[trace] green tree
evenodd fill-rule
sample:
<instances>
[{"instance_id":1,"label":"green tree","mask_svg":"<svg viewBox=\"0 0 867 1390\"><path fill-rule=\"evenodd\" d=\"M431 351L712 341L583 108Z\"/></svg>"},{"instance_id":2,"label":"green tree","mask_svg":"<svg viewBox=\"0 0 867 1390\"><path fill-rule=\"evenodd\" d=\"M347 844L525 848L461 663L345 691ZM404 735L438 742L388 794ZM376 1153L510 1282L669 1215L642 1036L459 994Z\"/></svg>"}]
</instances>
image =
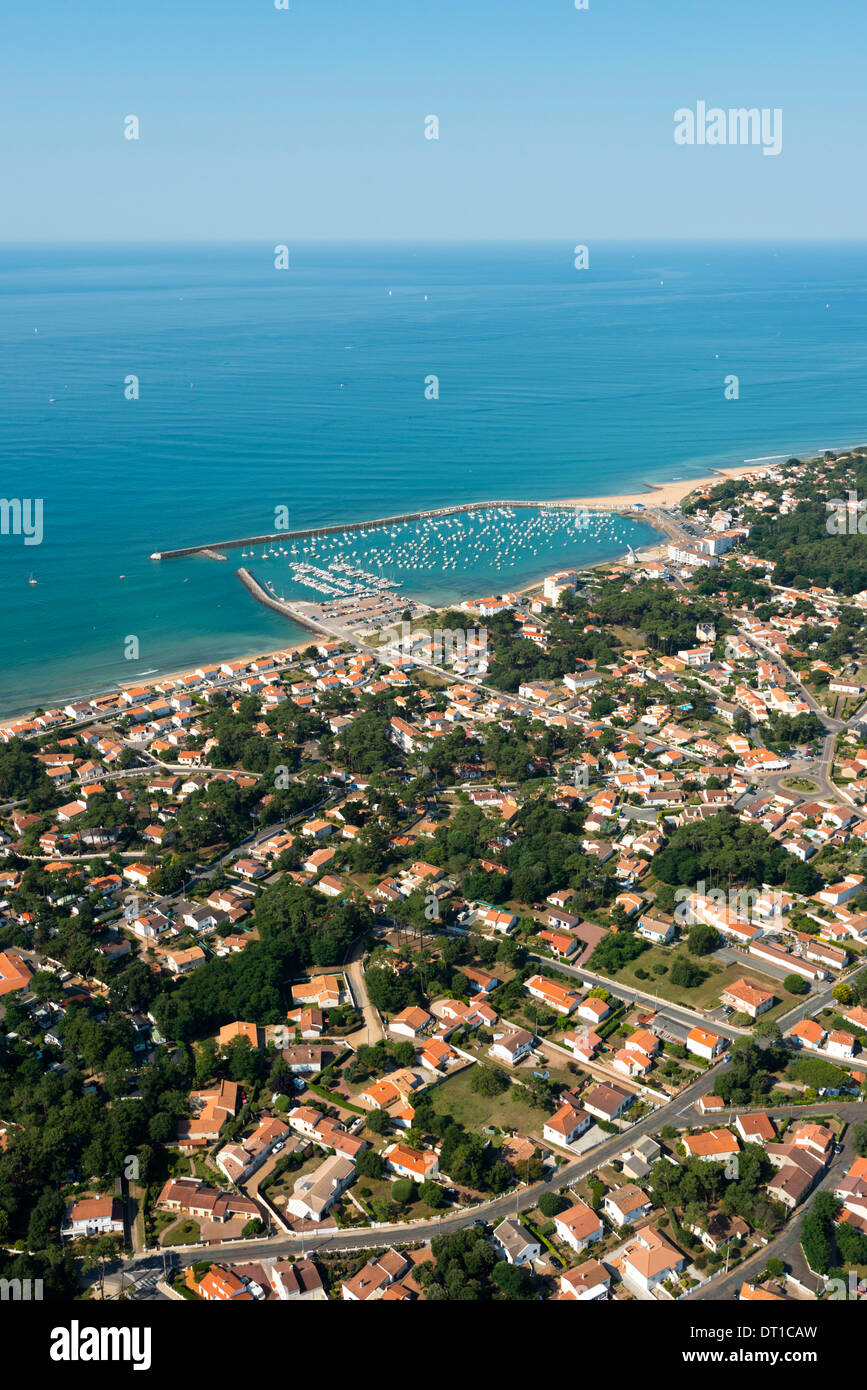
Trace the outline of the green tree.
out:
<instances>
[{"instance_id":1,"label":"green tree","mask_svg":"<svg viewBox=\"0 0 867 1390\"><path fill-rule=\"evenodd\" d=\"M366 1115L365 1122L365 1126L373 1133L379 1135L383 1135L388 1132L391 1128L392 1121L387 1111L379 1109L371 1111Z\"/></svg>"},{"instance_id":2,"label":"green tree","mask_svg":"<svg viewBox=\"0 0 867 1390\"><path fill-rule=\"evenodd\" d=\"M803 977L794 973L790 973L783 979L783 987L789 994L800 995L806 994L809 990L809 982Z\"/></svg>"},{"instance_id":3,"label":"green tree","mask_svg":"<svg viewBox=\"0 0 867 1390\"><path fill-rule=\"evenodd\" d=\"M551 1192L547 1192L542 1194L538 1204L540 1212L548 1219L552 1219L566 1208L567 1204L562 1196L556 1193Z\"/></svg>"},{"instance_id":4,"label":"green tree","mask_svg":"<svg viewBox=\"0 0 867 1390\"><path fill-rule=\"evenodd\" d=\"M705 978L705 973L696 965L682 958L677 958L671 968L669 977L672 984L686 989L696 988Z\"/></svg>"},{"instance_id":5,"label":"green tree","mask_svg":"<svg viewBox=\"0 0 867 1390\"><path fill-rule=\"evenodd\" d=\"M486 1097L493 1097L508 1089L510 1083L507 1076L496 1067L482 1064L477 1064L473 1069L470 1082L470 1088L476 1093Z\"/></svg>"},{"instance_id":6,"label":"green tree","mask_svg":"<svg viewBox=\"0 0 867 1390\"><path fill-rule=\"evenodd\" d=\"M721 936L714 927L707 924L697 923L690 927L687 937L687 947L690 953L697 956L703 956L713 953L721 944Z\"/></svg>"},{"instance_id":7,"label":"green tree","mask_svg":"<svg viewBox=\"0 0 867 1390\"><path fill-rule=\"evenodd\" d=\"M367 1149L358 1155L356 1162L356 1171L359 1176L375 1179L381 1178L383 1173L383 1165L379 1154L374 1149Z\"/></svg>"},{"instance_id":8,"label":"green tree","mask_svg":"<svg viewBox=\"0 0 867 1390\"><path fill-rule=\"evenodd\" d=\"M510 1300L526 1298L530 1296L530 1278L527 1272L522 1268L504 1261L499 1261L494 1267L491 1273L491 1277L494 1283L503 1295Z\"/></svg>"}]
</instances>

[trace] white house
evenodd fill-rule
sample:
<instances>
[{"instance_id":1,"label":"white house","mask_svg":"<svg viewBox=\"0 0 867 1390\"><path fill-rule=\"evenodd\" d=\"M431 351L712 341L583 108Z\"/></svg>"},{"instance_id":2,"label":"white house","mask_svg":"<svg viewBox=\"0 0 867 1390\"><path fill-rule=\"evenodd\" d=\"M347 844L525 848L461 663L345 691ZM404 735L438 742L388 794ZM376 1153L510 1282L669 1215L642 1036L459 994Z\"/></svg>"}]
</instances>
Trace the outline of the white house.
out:
<instances>
[{"instance_id":1,"label":"white house","mask_svg":"<svg viewBox=\"0 0 867 1390\"><path fill-rule=\"evenodd\" d=\"M606 1216L617 1226L631 1225L648 1215L652 1208L652 1204L646 1193L633 1184L626 1184L607 1193L602 1202L602 1207Z\"/></svg>"},{"instance_id":2,"label":"white house","mask_svg":"<svg viewBox=\"0 0 867 1390\"><path fill-rule=\"evenodd\" d=\"M105 1235L124 1235L123 1207L119 1199L110 1197L103 1198L86 1198L75 1203L68 1209L67 1225L61 1234L72 1239Z\"/></svg>"},{"instance_id":3,"label":"white house","mask_svg":"<svg viewBox=\"0 0 867 1390\"><path fill-rule=\"evenodd\" d=\"M606 1300L609 1296L611 1277L604 1264L594 1258L590 1258L578 1266L561 1274L560 1279L560 1301L595 1301Z\"/></svg>"},{"instance_id":4,"label":"white house","mask_svg":"<svg viewBox=\"0 0 867 1390\"><path fill-rule=\"evenodd\" d=\"M395 1016L388 1025L388 1031L413 1040L431 1025L431 1015L418 1006L409 1006Z\"/></svg>"},{"instance_id":5,"label":"white house","mask_svg":"<svg viewBox=\"0 0 867 1390\"><path fill-rule=\"evenodd\" d=\"M502 1221L493 1231L493 1240L507 1262L516 1266L531 1265L541 1257L541 1245L518 1220L509 1218Z\"/></svg>"},{"instance_id":6,"label":"white house","mask_svg":"<svg viewBox=\"0 0 867 1390\"><path fill-rule=\"evenodd\" d=\"M674 922L653 916L645 913L640 920L637 929L637 934L657 945L664 945L669 943L674 939L676 931Z\"/></svg>"},{"instance_id":7,"label":"white house","mask_svg":"<svg viewBox=\"0 0 867 1390\"><path fill-rule=\"evenodd\" d=\"M592 1118L584 1111L566 1103L543 1124L543 1137L548 1143L569 1145L587 1131L593 1123Z\"/></svg>"},{"instance_id":8,"label":"white house","mask_svg":"<svg viewBox=\"0 0 867 1390\"><path fill-rule=\"evenodd\" d=\"M571 1247L577 1253L581 1253L589 1243L602 1238L604 1231L602 1218L581 1200L555 1217L554 1222L558 1238Z\"/></svg>"},{"instance_id":9,"label":"white house","mask_svg":"<svg viewBox=\"0 0 867 1390\"><path fill-rule=\"evenodd\" d=\"M355 1166L350 1160L335 1154L310 1173L299 1178L295 1186L292 1197L286 1202L286 1209L294 1215L317 1222L322 1220L334 1202L351 1182L355 1172Z\"/></svg>"},{"instance_id":10,"label":"white house","mask_svg":"<svg viewBox=\"0 0 867 1390\"><path fill-rule=\"evenodd\" d=\"M621 1266L624 1282L635 1289L650 1293L659 1284L684 1267L687 1259L658 1231L648 1225L640 1230L621 1258Z\"/></svg>"},{"instance_id":11,"label":"white house","mask_svg":"<svg viewBox=\"0 0 867 1390\"><path fill-rule=\"evenodd\" d=\"M531 1053L534 1045L534 1039L532 1034L521 1028L507 1033L495 1035L496 1040L489 1050L491 1056L510 1065L516 1065Z\"/></svg>"},{"instance_id":12,"label":"white house","mask_svg":"<svg viewBox=\"0 0 867 1390\"><path fill-rule=\"evenodd\" d=\"M691 1053L708 1061L712 1061L725 1047L724 1039L709 1030L695 1025L687 1035L686 1044L687 1050Z\"/></svg>"}]
</instances>

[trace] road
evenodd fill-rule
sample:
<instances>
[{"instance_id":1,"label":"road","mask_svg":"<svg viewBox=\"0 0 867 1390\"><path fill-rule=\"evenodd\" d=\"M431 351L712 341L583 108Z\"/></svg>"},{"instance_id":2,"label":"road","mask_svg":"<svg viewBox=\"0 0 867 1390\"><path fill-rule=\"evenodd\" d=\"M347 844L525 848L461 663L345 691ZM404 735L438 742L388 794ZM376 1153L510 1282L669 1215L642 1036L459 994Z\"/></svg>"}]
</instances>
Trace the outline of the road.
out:
<instances>
[{"instance_id":1,"label":"road","mask_svg":"<svg viewBox=\"0 0 867 1390\"><path fill-rule=\"evenodd\" d=\"M555 1192L588 1176L642 1135L656 1131L677 1113L679 1107L688 1108L703 1095L710 1093L723 1067L713 1069L677 1095L666 1105L652 1111L625 1131L612 1136L586 1155L559 1168L550 1178L475 1207L431 1221L387 1224L360 1230L342 1229L321 1234L308 1232L292 1237L233 1244L225 1249L225 1257L235 1262L318 1252L325 1253L347 1250L362 1250L398 1242L424 1243L437 1235L463 1229L476 1221L495 1222L535 1204L544 1192ZM214 1247L199 1245L179 1248L174 1252L180 1265L186 1266L207 1255L214 1257ZM151 1264L153 1255L132 1258L124 1262L123 1268L129 1271Z\"/></svg>"},{"instance_id":2,"label":"road","mask_svg":"<svg viewBox=\"0 0 867 1390\"><path fill-rule=\"evenodd\" d=\"M709 1015L707 1011L695 1010L683 1005L672 1003L660 997L622 984L605 976L597 974L583 967L571 966L561 962L554 963L547 957L529 953L529 959L596 986L601 986L629 1002L644 1004L658 1011L664 1011L691 1029L695 1025L707 1026ZM713 1031L732 1040L738 1036L750 1036L751 1030L713 1019Z\"/></svg>"},{"instance_id":3,"label":"road","mask_svg":"<svg viewBox=\"0 0 867 1390\"><path fill-rule=\"evenodd\" d=\"M864 811L860 809L845 790L831 780L836 736L860 722L862 712L859 708L847 721L832 718L803 684L797 675L774 650L752 634L742 629L740 635L755 651L782 668L791 684L817 717L826 731L822 743L822 749L818 762L811 765L806 775L818 783L822 792L838 801L842 800L862 819L867 819ZM774 774L761 784L767 789L782 788L785 781L793 776L791 771L784 774Z\"/></svg>"},{"instance_id":4,"label":"road","mask_svg":"<svg viewBox=\"0 0 867 1390\"><path fill-rule=\"evenodd\" d=\"M851 1140L851 1124L867 1117L867 1104L859 1102L838 1107L840 1115L850 1123L841 1153L835 1153L821 1180L804 1202L792 1215L778 1234L730 1273L690 1292L683 1301L713 1300L722 1301L735 1297L743 1282L763 1270L770 1258L780 1259L801 1282L814 1289L820 1282L807 1265L800 1247L800 1232L803 1219L809 1210L816 1193L833 1189L839 1177L847 1171L856 1156ZM775 1118L829 1113L829 1105L818 1104L808 1107L778 1107L764 1112Z\"/></svg>"},{"instance_id":5,"label":"road","mask_svg":"<svg viewBox=\"0 0 867 1390\"><path fill-rule=\"evenodd\" d=\"M172 894L165 895L147 904L148 911L162 910L173 902L184 897L192 885L200 880L212 877L215 871L241 856L244 851L250 852L264 841L278 834L298 821L308 819L317 811L331 804L337 793L333 793L318 802L283 820L272 824L254 833L224 853L220 858L205 866L191 876L181 888ZM143 897L147 890L140 890L137 896L134 888L129 888L127 895L133 897Z\"/></svg>"},{"instance_id":6,"label":"road","mask_svg":"<svg viewBox=\"0 0 867 1390\"><path fill-rule=\"evenodd\" d=\"M345 972L350 984L355 1004L361 1010L364 1020L364 1026L346 1037L346 1042L357 1048L364 1045L372 1045L387 1036L377 1011L370 1001L367 989L363 965L364 947L364 937L358 937L352 944L345 968Z\"/></svg>"}]
</instances>

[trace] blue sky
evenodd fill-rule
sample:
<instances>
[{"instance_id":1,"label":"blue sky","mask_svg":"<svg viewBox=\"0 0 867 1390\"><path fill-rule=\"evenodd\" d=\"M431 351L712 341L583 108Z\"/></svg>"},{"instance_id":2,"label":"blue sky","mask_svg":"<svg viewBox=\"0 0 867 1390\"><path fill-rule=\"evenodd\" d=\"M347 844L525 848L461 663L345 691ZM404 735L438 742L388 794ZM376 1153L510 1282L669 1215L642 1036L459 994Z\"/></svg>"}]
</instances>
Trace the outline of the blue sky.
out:
<instances>
[{"instance_id":1,"label":"blue sky","mask_svg":"<svg viewBox=\"0 0 867 1390\"><path fill-rule=\"evenodd\" d=\"M590 0L586 12L565 0L289 0L289 11L276 11L272 0L44 0L4 9L0 117L1 241L464 240L861 237L867 225L863 171L867 100L856 57L867 45L867 9L861 0L719 0ZM673 113L700 100L719 105L782 108L783 153L772 159L757 148L679 148L673 142ZM141 119L140 141L124 140L123 119L130 113ZM424 118L433 112L440 120L440 140L424 140Z\"/></svg>"}]
</instances>

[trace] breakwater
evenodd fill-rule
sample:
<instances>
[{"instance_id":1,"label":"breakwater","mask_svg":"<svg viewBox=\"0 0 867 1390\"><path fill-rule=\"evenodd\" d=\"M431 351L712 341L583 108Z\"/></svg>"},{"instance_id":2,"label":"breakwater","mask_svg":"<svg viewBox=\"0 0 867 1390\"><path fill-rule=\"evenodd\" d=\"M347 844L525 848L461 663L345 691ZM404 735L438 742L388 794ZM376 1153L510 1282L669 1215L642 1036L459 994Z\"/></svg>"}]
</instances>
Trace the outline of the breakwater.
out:
<instances>
[{"instance_id":1,"label":"breakwater","mask_svg":"<svg viewBox=\"0 0 867 1390\"><path fill-rule=\"evenodd\" d=\"M246 568L242 567L236 571L237 577L256 601L290 619L298 625L317 635L333 638L333 634L326 628L318 625L305 615L298 613L287 601L274 598Z\"/></svg>"},{"instance_id":2,"label":"breakwater","mask_svg":"<svg viewBox=\"0 0 867 1390\"><path fill-rule=\"evenodd\" d=\"M651 506L581 503L566 500L554 501L519 499L472 502L410 512L373 519L292 530L284 530L240 538L207 542L202 544L153 552L149 558L156 560L170 559L202 554L214 558L226 558L214 553L234 548L292 540L362 532L382 527L484 510L511 508L563 511L580 506L583 511L613 513L636 518L648 518L654 514Z\"/></svg>"}]
</instances>

